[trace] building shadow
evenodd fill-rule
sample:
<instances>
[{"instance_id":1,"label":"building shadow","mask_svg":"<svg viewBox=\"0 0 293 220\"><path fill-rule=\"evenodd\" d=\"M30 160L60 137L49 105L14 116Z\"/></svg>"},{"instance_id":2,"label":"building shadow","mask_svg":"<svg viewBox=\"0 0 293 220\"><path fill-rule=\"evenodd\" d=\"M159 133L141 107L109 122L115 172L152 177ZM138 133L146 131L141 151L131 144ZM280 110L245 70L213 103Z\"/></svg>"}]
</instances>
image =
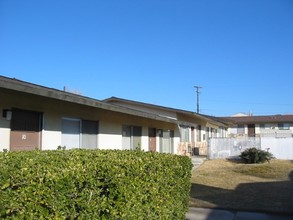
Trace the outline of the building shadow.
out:
<instances>
[{"instance_id":1,"label":"building shadow","mask_svg":"<svg viewBox=\"0 0 293 220\"><path fill-rule=\"evenodd\" d=\"M245 183L238 185L235 189L231 190L224 189L200 184L192 184L190 194L191 201L196 207L196 202L200 202L201 206L206 206L202 208L208 208L225 209L233 211L251 211L256 212L275 213L285 215L293 215L293 171L291 171L289 175L289 181L269 182L249 183Z\"/></svg>"}]
</instances>

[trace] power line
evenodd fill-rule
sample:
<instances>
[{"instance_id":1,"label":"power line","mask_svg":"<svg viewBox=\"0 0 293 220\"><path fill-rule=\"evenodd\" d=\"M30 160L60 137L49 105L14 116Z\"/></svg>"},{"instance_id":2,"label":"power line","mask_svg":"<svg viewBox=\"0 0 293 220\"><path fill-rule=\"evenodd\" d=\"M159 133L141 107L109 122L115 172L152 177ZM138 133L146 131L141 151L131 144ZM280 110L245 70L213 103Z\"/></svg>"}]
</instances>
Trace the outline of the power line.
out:
<instances>
[{"instance_id":1,"label":"power line","mask_svg":"<svg viewBox=\"0 0 293 220\"><path fill-rule=\"evenodd\" d=\"M195 89L196 87L197 99L197 113L199 113L199 96L200 92L199 89L203 88L199 86L194 86Z\"/></svg>"}]
</instances>

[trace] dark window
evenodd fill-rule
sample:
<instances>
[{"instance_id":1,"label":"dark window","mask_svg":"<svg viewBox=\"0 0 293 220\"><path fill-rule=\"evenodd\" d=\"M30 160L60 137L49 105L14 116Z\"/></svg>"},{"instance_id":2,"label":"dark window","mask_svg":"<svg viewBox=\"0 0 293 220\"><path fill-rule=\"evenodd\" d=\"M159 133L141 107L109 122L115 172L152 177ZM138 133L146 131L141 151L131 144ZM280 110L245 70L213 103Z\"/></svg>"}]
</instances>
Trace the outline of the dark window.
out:
<instances>
[{"instance_id":1,"label":"dark window","mask_svg":"<svg viewBox=\"0 0 293 220\"><path fill-rule=\"evenodd\" d=\"M278 124L279 131L280 130L289 130L290 126L289 123L282 123Z\"/></svg>"},{"instance_id":2,"label":"dark window","mask_svg":"<svg viewBox=\"0 0 293 220\"><path fill-rule=\"evenodd\" d=\"M38 112L29 111L17 109L13 109L12 111L11 128L12 131L35 131L37 132L41 130L41 116L42 114Z\"/></svg>"},{"instance_id":3,"label":"dark window","mask_svg":"<svg viewBox=\"0 0 293 220\"><path fill-rule=\"evenodd\" d=\"M238 125L237 128L237 134L244 134L245 132L244 125Z\"/></svg>"},{"instance_id":4,"label":"dark window","mask_svg":"<svg viewBox=\"0 0 293 220\"><path fill-rule=\"evenodd\" d=\"M88 148L92 149L97 148L97 142L98 126L98 122L94 121L84 120L82 120L82 148Z\"/></svg>"}]
</instances>

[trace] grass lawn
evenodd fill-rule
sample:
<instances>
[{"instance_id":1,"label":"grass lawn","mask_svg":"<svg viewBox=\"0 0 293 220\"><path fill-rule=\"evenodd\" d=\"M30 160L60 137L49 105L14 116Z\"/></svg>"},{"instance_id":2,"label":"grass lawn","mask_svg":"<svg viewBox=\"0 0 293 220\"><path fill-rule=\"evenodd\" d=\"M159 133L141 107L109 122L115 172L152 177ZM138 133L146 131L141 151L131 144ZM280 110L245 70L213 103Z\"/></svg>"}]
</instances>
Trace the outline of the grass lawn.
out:
<instances>
[{"instance_id":1,"label":"grass lawn","mask_svg":"<svg viewBox=\"0 0 293 220\"><path fill-rule=\"evenodd\" d=\"M192 172L192 185L190 195L190 207L215 208L219 208L240 210L259 211L293 214L293 161L277 160L273 160L269 163L259 164L244 164L239 161L217 160L207 160L197 169Z\"/></svg>"}]
</instances>

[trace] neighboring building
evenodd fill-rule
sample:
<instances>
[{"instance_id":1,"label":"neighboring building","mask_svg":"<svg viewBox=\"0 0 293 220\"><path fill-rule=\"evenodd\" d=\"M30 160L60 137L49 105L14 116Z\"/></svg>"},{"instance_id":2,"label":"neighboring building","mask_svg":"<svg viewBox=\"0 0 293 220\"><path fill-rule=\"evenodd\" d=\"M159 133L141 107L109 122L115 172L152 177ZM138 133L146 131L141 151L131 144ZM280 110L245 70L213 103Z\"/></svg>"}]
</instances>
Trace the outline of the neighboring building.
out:
<instances>
[{"instance_id":1,"label":"neighboring building","mask_svg":"<svg viewBox=\"0 0 293 220\"><path fill-rule=\"evenodd\" d=\"M177 121L177 127L175 130L175 135L180 137L176 139L176 145L179 146L178 152L184 152L190 154L194 154L207 155L207 142L209 138L214 137L226 137L227 126L223 123L206 116L201 115L193 112L179 109L170 108L152 104L123 99L115 97L111 97L103 101L114 105L128 108L133 109L144 112L153 114L172 119ZM156 133L157 128L153 128Z\"/></svg>"},{"instance_id":2,"label":"neighboring building","mask_svg":"<svg viewBox=\"0 0 293 220\"><path fill-rule=\"evenodd\" d=\"M237 137L241 136L252 137L293 137L293 115L278 115L256 116L238 116L231 117L219 117L220 120L225 121L230 123L228 131L228 137Z\"/></svg>"},{"instance_id":3,"label":"neighboring building","mask_svg":"<svg viewBox=\"0 0 293 220\"><path fill-rule=\"evenodd\" d=\"M209 137L220 136L225 136L225 125L206 117L191 112L118 99L119 103L123 100L124 104L114 103L115 99L109 99L105 101L101 101L71 93L41 86L6 77L0 76L0 109L2 113L0 120L0 150L9 150L13 151L38 149L43 150L53 150L58 148L58 146L65 146L67 150L72 148L107 149L134 149L139 148L146 151L155 151L164 153L187 154L190 152L190 148L182 149L182 143L189 143L183 146L196 147L196 143L205 143Z\"/></svg>"}]
</instances>

